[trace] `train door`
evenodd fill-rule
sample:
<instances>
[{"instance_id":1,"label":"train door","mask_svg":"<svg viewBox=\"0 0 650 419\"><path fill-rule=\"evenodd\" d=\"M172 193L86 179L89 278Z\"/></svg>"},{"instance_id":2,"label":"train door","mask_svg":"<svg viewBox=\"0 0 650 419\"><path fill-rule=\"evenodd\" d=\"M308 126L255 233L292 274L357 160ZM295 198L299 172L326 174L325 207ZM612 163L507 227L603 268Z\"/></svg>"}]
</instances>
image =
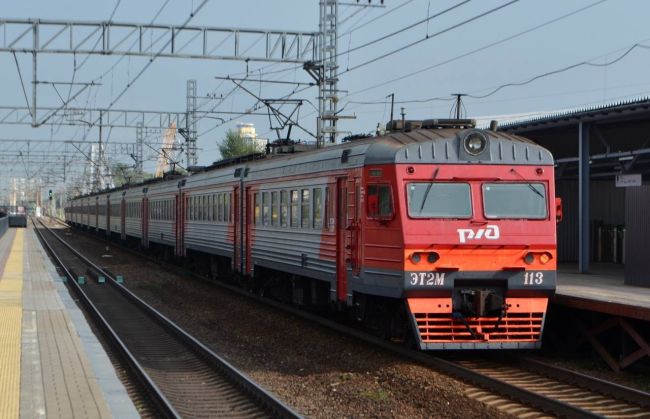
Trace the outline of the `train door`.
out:
<instances>
[{"instance_id":1,"label":"train door","mask_svg":"<svg viewBox=\"0 0 650 419\"><path fill-rule=\"evenodd\" d=\"M111 204L109 196L107 196L106 201L106 210L105 212L106 218L105 233L107 237L110 237L111 233L111 213L112 211Z\"/></svg>"},{"instance_id":2,"label":"train door","mask_svg":"<svg viewBox=\"0 0 650 419\"><path fill-rule=\"evenodd\" d=\"M354 276L358 276L360 272L360 205L361 188L360 179L353 179L341 178L337 180L337 226L336 230L337 250L337 279L336 294L339 301L346 302L348 295L347 285L348 271Z\"/></svg>"},{"instance_id":3,"label":"train door","mask_svg":"<svg viewBox=\"0 0 650 419\"><path fill-rule=\"evenodd\" d=\"M234 216L234 229L233 252L233 270L241 273L244 269L244 247L243 245L245 233L245 225L243 221L244 216L242 195L240 186L236 186L234 189L232 204Z\"/></svg>"},{"instance_id":4,"label":"train door","mask_svg":"<svg viewBox=\"0 0 650 419\"><path fill-rule=\"evenodd\" d=\"M149 203L148 198L144 197L141 203L141 211L140 216L142 224L141 228L142 236L142 246L147 249L149 246L148 232L149 232L148 226L149 224Z\"/></svg>"},{"instance_id":5,"label":"train door","mask_svg":"<svg viewBox=\"0 0 650 419\"><path fill-rule=\"evenodd\" d=\"M245 232L243 242L246 251L244 255L245 265L245 274L251 274L252 270L251 262L252 260L252 251L251 230L254 223L250 222L254 219L254 215L253 194L250 187L246 187L246 191L244 209L241 213L245 216L243 222L245 226Z\"/></svg>"},{"instance_id":6,"label":"train door","mask_svg":"<svg viewBox=\"0 0 650 419\"><path fill-rule=\"evenodd\" d=\"M175 197L175 206L176 210L175 225L175 236L176 240L175 253L176 256L185 256L184 236L185 230L185 213L187 205L187 198L186 193L180 191Z\"/></svg>"},{"instance_id":7,"label":"train door","mask_svg":"<svg viewBox=\"0 0 650 419\"><path fill-rule=\"evenodd\" d=\"M337 262L336 267L337 274L336 287L336 297L337 301L345 302L347 298L347 267L351 258L350 253L350 249L347 245L348 237L350 233L347 227L347 178L337 178L336 212L337 216L336 223Z\"/></svg>"},{"instance_id":8,"label":"train door","mask_svg":"<svg viewBox=\"0 0 650 419\"><path fill-rule=\"evenodd\" d=\"M121 223L120 221L121 237L122 240L126 240L126 202L124 197L121 202L120 217Z\"/></svg>"},{"instance_id":9,"label":"train door","mask_svg":"<svg viewBox=\"0 0 650 419\"><path fill-rule=\"evenodd\" d=\"M361 221L360 217L361 203L361 181L358 177L353 180L350 180L348 186L348 222L350 227L351 265L352 273L355 277L360 275L361 259Z\"/></svg>"}]
</instances>

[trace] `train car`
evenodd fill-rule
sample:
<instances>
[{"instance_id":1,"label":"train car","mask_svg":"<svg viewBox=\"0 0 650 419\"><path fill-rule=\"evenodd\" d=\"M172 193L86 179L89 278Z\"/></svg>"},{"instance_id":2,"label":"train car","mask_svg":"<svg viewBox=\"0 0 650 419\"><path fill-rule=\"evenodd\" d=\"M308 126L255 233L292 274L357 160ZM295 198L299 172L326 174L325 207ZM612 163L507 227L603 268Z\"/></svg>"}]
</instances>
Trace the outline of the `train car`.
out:
<instances>
[{"instance_id":1,"label":"train car","mask_svg":"<svg viewBox=\"0 0 650 419\"><path fill-rule=\"evenodd\" d=\"M492 349L539 348L549 296L554 293L556 276L556 214L553 158L547 150L521 137L494 131L476 129L470 120L433 120L390 123L391 133L307 152L273 156L255 161L220 164L184 178L130 188L126 194L139 188L144 191L142 221L145 240L213 271L229 268L246 278L257 292L288 300L296 304L326 306L349 311L352 316L393 339L413 339L421 349Z\"/></svg>"},{"instance_id":2,"label":"train car","mask_svg":"<svg viewBox=\"0 0 650 419\"><path fill-rule=\"evenodd\" d=\"M107 199L109 207L107 214L108 217L107 222L107 228L106 230L107 236L116 236L122 238L124 237L122 233L124 225L124 218L122 213L123 209L124 195L127 191L116 190L107 195Z\"/></svg>"},{"instance_id":3,"label":"train car","mask_svg":"<svg viewBox=\"0 0 650 419\"><path fill-rule=\"evenodd\" d=\"M174 181L154 183L147 186L146 196L148 213L146 213L147 223L147 228L146 235L143 236L143 241L147 241L147 247L154 247L162 250L165 254L169 254L171 249L174 255L184 256L184 249L182 245L182 234L177 235L177 230L181 231L184 218L182 215L177 219L177 210L180 206L181 198L179 194L179 185Z\"/></svg>"},{"instance_id":4,"label":"train car","mask_svg":"<svg viewBox=\"0 0 650 419\"><path fill-rule=\"evenodd\" d=\"M221 272L231 270L234 261L235 231L234 225L235 217L233 208L234 196L239 186L239 180L233 177L233 167L225 170L213 170L196 174L187 178L182 188L182 199L185 204L185 222L181 224L182 230L177 231L177 235L182 235L182 240L186 255L199 261L203 261L208 273L215 277Z\"/></svg>"},{"instance_id":5,"label":"train car","mask_svg":"<svg viewBox=\"0 0 650 419\"><path fill-rule=\"evenodd\" d=\"M88 219L88 228L96 231L98 230L99 222L98 218L100 209L98 200L98 196L89 196L86 201L88 211L87 215Z\"/></svg>"},{"instance_id":6,"label":"train car","mask_svg":"<svg viewBox=\"0 0 650 419\"><path fill-rule=\"evenodd\" d=\"M124 216L122 219L123 223L122 240L126 240L130 238L134 239L138 242L142 243L143 233L143 202L145 195L143 191L147 188L132 188L124 191Z\"/></svg>"}]
</instances>

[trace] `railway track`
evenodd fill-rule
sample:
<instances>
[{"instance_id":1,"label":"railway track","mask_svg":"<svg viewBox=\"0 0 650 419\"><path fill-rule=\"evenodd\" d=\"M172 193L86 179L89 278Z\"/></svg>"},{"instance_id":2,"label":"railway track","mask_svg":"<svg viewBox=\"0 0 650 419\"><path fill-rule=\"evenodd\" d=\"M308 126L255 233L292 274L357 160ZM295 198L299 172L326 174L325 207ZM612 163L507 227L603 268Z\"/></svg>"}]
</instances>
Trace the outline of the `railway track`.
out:
<instances>
[{"instance_id":1,"label":"railway track","mask_svg":"<svg viewBox=\"0 0 650 419\"><path fill-rule=\"evenodd\" d=\"M576 418L625 417L650 418L650 394L601 380L515 354L506 360L493 357L474 356L470 359L446 358L408 349L359 330L295 308L255 295L233 286L218 282L208 281L220 287L318 324L343 334L365 342L450 375L478 387L469 391L468 395L516 416L534 417L557 416ZM201 280L205 279L189 271L146 257L151 261L162 265L168 269L175 269L186 275L192 275ZM123 250L133 253L137 252L121 246Z\"/></svg>"},{"instance_id":2,"label":"railway track","mask_svg":"<svg viewBox=\"0 0 650 419\"><path fill-rule=\"evenodd\" d=\"M455 363L484 375L566 404L582 410L587 417L636 418L650 418L650 394L592 377L521 355L516 355L508 358L501 356L492 356L484 358L476 357L470 359L456 360Z\"/></svg>"},{"instance_id":3,"label":"railway track","mask_svg":"<svg viewBox=\"0 0 650 419\"><path fill-rule=\"evenodd\" d=\"M39 221L49 238L34 224L35 229L47 249L64 272L74 290L107 337L126 361L161 414L167 417L239 417L243 418L272 417L296 418L300 416L175 324L129 291L107 272L84 256L44 224ZM80 285L77 275L84 273L85 283Z\"/></svg>"}]
</instances>

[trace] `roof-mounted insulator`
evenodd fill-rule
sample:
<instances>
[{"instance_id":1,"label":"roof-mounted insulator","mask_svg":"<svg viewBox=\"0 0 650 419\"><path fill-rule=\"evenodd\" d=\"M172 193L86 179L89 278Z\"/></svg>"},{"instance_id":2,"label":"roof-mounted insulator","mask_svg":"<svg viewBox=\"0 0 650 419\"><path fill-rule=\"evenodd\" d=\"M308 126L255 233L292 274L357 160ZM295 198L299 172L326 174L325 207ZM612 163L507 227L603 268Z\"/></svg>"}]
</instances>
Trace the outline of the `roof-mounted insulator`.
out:
<instances>
[{"instance_id":1,"label":"roof-mounted insulator","mask_svg":"<svg viewBox=\"0 0 650 419\"><path fill-rule=\"evenodd\" d=\"M430 119L422 121L422 128L427 129L432 129L455 128L461 129L474 128L476 125L476 120L472 119Z\"/></svg>"}]
</instances>

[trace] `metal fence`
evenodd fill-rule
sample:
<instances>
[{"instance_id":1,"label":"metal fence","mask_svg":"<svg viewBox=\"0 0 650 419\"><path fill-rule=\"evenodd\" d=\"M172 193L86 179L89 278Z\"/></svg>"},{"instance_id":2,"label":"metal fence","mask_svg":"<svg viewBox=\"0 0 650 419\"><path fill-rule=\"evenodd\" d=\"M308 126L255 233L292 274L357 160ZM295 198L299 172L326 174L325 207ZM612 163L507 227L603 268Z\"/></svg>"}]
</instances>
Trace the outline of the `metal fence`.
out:
<instances>
[{"instance_id":1,"label":"metal fence","mask_svg":"<svg viewBox=\"0 0 650 419\"><path fill-rule=\"evenodd\" d=\"M5 216L0 217L0 237L1 237L5 234L9 227L9 218L7 215L3 215Z\"/></svg>"}]
</instances>

